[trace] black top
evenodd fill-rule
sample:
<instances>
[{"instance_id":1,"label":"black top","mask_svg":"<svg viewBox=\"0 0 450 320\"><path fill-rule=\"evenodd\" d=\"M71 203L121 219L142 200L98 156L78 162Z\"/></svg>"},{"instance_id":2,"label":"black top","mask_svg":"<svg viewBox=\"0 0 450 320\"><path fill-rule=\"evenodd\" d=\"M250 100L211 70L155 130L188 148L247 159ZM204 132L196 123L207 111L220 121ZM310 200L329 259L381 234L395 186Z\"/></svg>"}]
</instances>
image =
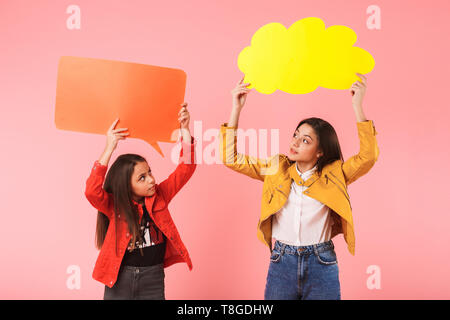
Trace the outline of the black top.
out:
<instances>
[{"instance_id":1,"label":"black top","mask_svg":"<svg viewBox=\"0 0 450 320\"><path fill-rule=\"evenodd\" d=\"M150 217L145 205L143 205L143 213L140 230L143 243L140 244L137 237L134 251L131 248L131 239L122 261L122 265L141 267L154 265L163 263L165 254L166 244L166 239L163 233L159 230Z\"/></svg>"}]
</instances>

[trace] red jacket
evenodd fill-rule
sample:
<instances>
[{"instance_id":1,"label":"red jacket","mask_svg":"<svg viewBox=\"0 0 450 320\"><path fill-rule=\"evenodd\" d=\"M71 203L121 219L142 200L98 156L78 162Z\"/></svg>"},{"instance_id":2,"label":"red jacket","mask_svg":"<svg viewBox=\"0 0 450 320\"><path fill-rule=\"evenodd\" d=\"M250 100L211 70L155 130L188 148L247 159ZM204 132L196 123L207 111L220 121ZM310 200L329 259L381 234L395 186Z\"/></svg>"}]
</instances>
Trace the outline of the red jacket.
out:
<instances>
[{"instance_id":1,"label":"red jacket","mask_svg":"<svg viewBox=\"0 0 450 320\"><path fill-rule=\"evenodd\" d=\"M185 185L195 171L195 142L193 137L190 144L182 142L179 163L175 170L167 179L156 185L155 194L151 197L145 197L145 204L153 221L156 225L167 238L166 249L164 260L164 267L181 262L186 262L190 270L192 270L192 263L187 250L181 239L169 212L168 205L177 192ZM95 265L92 276L96 280L111 288L115 284L123 257L131 237L128 230L128 226L125 218L119 215L117 229L117 256L116 252L115 215L112 195L106 192L103 187L107 167L96 161L87 180L85 195L89 202L98 210L107 215L110 221L106 236ZM143 215L143 206L134 201L138 208L140 220Z\"/></svg>"}]
</instances>

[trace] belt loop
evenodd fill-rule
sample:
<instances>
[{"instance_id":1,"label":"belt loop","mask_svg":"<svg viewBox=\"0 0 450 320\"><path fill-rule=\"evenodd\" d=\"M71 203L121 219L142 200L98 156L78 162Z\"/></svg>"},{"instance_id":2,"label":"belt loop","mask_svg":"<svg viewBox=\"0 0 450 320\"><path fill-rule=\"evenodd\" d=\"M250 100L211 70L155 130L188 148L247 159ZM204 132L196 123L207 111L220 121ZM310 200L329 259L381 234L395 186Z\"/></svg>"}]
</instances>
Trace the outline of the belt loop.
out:
<instances>
[{"instance_id":1,"label":"belt loop","mask_svg":"<svg viewBox=\"0 0 450 320\"><path fill-rule=\"evenodd\" d=\"M315 255L318 256L317 244L314 244L313 247Z\"/></svg>"},{"instance_id":2,"label":"belt loop","mask_svg":"<svg viewBox=\"0 0 450 320\"><path fill-rule=\"evenodd\" d=\"M280 252L281 250L281 256L283 256L285 251L286 244L284 243L283 242Z\"/></svg>"}]
</instances>

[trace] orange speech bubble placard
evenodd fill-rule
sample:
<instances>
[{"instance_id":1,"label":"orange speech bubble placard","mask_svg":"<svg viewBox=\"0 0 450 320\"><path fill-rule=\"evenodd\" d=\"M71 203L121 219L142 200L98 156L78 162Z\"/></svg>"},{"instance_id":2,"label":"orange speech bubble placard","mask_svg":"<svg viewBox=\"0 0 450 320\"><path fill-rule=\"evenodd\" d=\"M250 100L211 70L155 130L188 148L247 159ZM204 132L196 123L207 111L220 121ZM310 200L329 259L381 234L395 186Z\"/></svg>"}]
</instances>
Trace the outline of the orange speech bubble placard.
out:
<instances>
[{"instance_id":1,"label":"orange speech bubble placard","mask_svg":"<svg viewBox=\"0 0 450 320\"><path fill-rule=\"evenodd\" d=\"M164 156L156 141L173 142L172 133L179 127L178 113L184 100L186 81L186 74L183 70L141 64L90 58L70 57L61 57L59 62L57 82L55 116L55 124L58 129L82 132L105 134L115 119L119 118L120 127L125 127L129 129L129 137L139 138L145 140Z\"/></svg>"}]
</instances>

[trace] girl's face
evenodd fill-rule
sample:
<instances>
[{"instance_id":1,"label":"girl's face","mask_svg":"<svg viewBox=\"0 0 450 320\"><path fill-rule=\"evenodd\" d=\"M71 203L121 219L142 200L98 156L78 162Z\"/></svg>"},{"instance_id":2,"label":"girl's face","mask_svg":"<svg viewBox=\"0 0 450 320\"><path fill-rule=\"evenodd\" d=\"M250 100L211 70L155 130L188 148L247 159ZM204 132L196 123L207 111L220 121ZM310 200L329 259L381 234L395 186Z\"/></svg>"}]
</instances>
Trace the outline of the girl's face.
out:
<instances>
[{"instance_id":1,"label":"girl's face","mask_svg":"<svg viewBox=\"0 0 450 320\"><path fill-rule=\"evenodd\" d=\"M155 188L156 182L146 161L142 162L138 162L135 166L131 179L131 184L132 190L135 200L139 199L143 197L152 197L155 193Z\"/></svg>"},{"instance_id":2,"label":"girl's face","mask_svg":"<svg viewBox=\"0 0 450 320\"><path fill-rule=\"evenodd\" d=\"M317 136L313 128L308 124L304 123L296 130L290 143L290 149L288 154L288 158L292 161L309 163L310 162L316 162L323 153L319 150L319 141Z\"/></svg>"}]
</instances>

